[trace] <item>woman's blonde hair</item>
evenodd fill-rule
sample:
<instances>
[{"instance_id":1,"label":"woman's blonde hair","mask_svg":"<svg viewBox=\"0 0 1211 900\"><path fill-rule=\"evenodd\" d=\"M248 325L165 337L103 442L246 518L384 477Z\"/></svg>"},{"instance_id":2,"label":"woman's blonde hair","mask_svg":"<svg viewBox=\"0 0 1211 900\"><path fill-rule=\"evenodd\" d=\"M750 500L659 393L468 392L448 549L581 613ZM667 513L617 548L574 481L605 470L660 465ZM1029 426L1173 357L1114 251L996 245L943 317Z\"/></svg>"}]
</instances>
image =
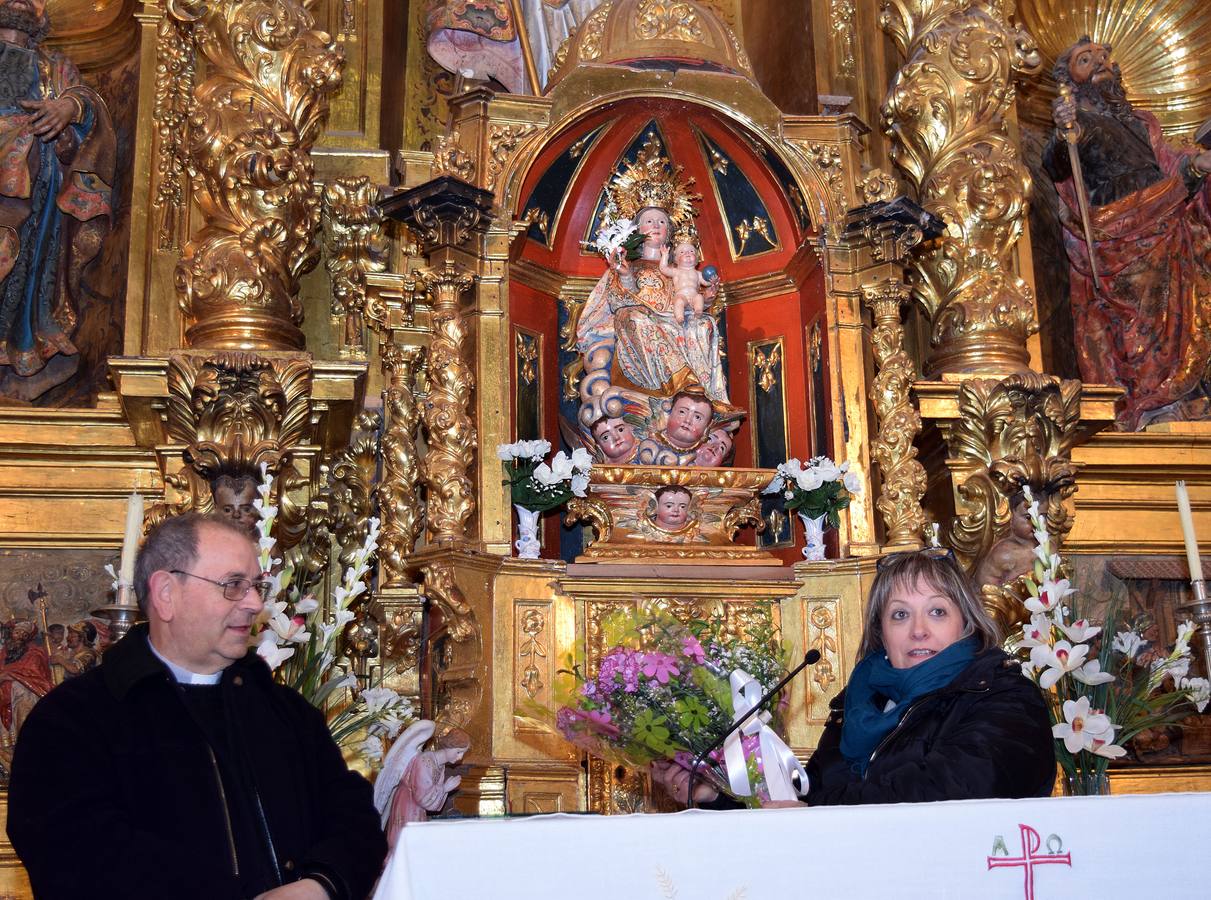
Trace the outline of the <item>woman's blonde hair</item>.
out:
<instances>
[{"instance_id":1,"label":"woman's blonde hair","mask_svg":"<svg viewBox=\"0 0 1211 900\"><path fill-rule=\"evenodd\" d=\"M963 618L964 628L960 638L978 635L983 650L999 646L1001 641L999 629L982 605L969 578L959 567L951 551L945 548L929 548L922 550L891 554L880 559L877 572L869 594L862 639L858 651L858 660L884 648L882 637L882 615L893 593L900 588L913 589L921 580L935 588L955 604Z\"/></svg>"}]
</instances>

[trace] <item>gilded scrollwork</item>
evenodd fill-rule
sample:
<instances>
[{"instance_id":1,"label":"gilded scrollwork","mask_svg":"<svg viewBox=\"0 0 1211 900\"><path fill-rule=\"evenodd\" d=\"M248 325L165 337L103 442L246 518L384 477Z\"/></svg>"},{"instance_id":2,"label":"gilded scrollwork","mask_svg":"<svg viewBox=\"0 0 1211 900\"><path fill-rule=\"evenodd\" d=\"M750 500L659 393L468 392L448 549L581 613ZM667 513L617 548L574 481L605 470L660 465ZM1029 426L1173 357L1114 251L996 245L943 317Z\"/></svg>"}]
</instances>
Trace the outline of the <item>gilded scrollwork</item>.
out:
<instances>
[{"instance_id":1,"label":"gilded scrollwork","mask_svg":"<svg viewBox=\"0 0 1211 900\"><path fill-rule=\"evenodd\" d=\"M1008 495L1024 484L1047 494L1047 527L1058 542L1071 528L1071 518L1063 503L1075 490L1076 468L1069 456L1079 437L1081 382L1027 372L1002 379L970 379L963 382L958 395L958 417L949 432L950 455L971 465L971 472L958 490L965 509L956 516L951 529L951 546L970 564L986 554L998 532L1004 528L1009 518Z\"/></svg>"},{"instance_id":2,"label":"gilded scrollwork","mask_svg":"<svg viewBox=\"0 0 1211 900\"><path fill-rule=\"evenodd\" d=\"M340 86L343 55L326 33L317 30L305 0L166 0L166 14L189 28L199 55L206 61L206 77L196 89L187 132L189 168L193 184L193 199L205 219L202 229L186 244L175 272L183 310L192 321L185 335L190 346L211 349L239 347L285 350L303 347L299 278L319 261L315 237L320 219L320 201L310 151L327 111L329 96Z\"/></svg>"},{"instance_id":3,"label":"gilded scrollwork","mask_svg":"<svg viewBox=\"0 0 1211 900\"><path fill-rule=\"evenodd\" d=\"M157 184L154 206L159 210L160 218L157 230L157 246L159 250L178 250L186 207L187 173L184 143L190 117L196 66L196 57L193 44L192 22L180 21L170 16L163 16L157 27L157 54L153 119L156 125L156 162Z\"/></svg>"},{"instance_id":4,"label":"gilded scrollwork","mask_svg":"<svg viewBox=\"0 0 1211 900\"><path fill-rule=\"evenodd\" d=\"M486 180L486 189L494 190L511 157L517 150L523 140L537 131L537 125L527 123L511 125L491 125L489 129L489 149Z\"/></svg>"},{"instance_id":5,"label":"gilded scrollwork","mask_svg":"<svg viewBox=\"0 0 1211 900\"><path fill-rule=\"evenodd\" d=\"M837 674L839 650L836 634L837 617L833 608L834 603L813 603L808 614L808 622L814 630L807 643L809 648L819 651L821 657L813 668L813 679L821 692L827 691L830 686L837 681Z\"/></svg>"},{"instance_id":6,"label":"gilded scrollwork","mask_svg":"<svg viewBox=\"0 0 1211 900\"><path fill-rule=\"evenodd\" d=\"M608 542L613 530L613 518L607 506L599 500L574 497L569 500L564 518L564 524L569 527L580 521L586 522L594 529L596 542L601 543Z\"/></svg>"},{"instance_id":7,"label":"gilded scrollwork","mask_svg":"<svg viewBox=\"0 0 1211 900\"><path fill-rule=\"evenodd\" d=\"M1037 328L1032 294L1026 283L1012 271L1012 254L1027 215L1030 180L1008 131L1006 116L1014 101L1014 77L1038 72L1042 61L1030 35L1008 22L1009 8L999 0L883 0L880 24L896 41L908 60L895 77L883 107L883 127L893 138L892 158L916 188L921 205L944 220L948 230L915 263L920 275L914 292L929 312L933 324L928 372L1021 371L1027 368L1026 340Z\"/></svg>"},{"instance_id":8,"label":"gilded scrollwork","mask_svg":"<svg viewBox=\"0 0 1211 900\"><path fill-rule=\"evenodd\" d=\"M416 441L420 413L415 394L415 378L423 352L419 346L402 346L390 341L381 348L381 361L386 383L384 394L385 426L382 442L382 474L376 490L382 519L379 554L383 586L393 587L408 583L405 566L423 527L423 509L419 490L420 472Z\"/></svg>"},{"instance_id":9,"label":"gilded scrollwork","mask_svg":"<svg viewBox=\"0 0 1211 900\"><path fill-rule=\"evenodd\" d=\"M446 134L438 136L435 141L433 170L435 176L450 175L469 182L473 179L475 168L474 160L462 149L460 142L460 132L456 129Z\"/></svg>"},{"instance_id":10,"label":"gilded scrollwork","mask_svg":"<svg viewBox=\"0 0 1211 900\"><path fill-rule=\"evenodd\" d=\"M927 480L924 468L918 460L914 441L921 429L921 418L910 396L911 386L917 376L913 361L904 348L904 332L901 322L901 308L909 299L909 287L896 279L864 287L862 298L873 314L872 348L878 370L871 387L871 395L879 425L878 433L871 445L871 453L882 475L882 485L876 504L883 518L887 531L886 543L890 545L921 545L925 523L925 514L922 506Z\"/></svg>"},{"instance_id":11,"label":"gilded scrollwork","mask_svg":"<svg viewBox=\"0 0 1211 900\"><path fill-rule=\"evenodd\" d=\"M382 224L382 215L377 206L378 189L367 176L353 178L338 178L324 186L322 195L324 235L328 251L326 265L332 284L332 315L342 318L341 351L357 358L365 358L364 321L367 301L366 274L385 271L388 247Z\"/></svg>"},{"instance_id":12,"label":"gilded scrollwork","mask_svg":"<svg viewBox=\"0 0 1211 900\"><path fill-rule=\"evenodd\" d=\"M830 0L829 15L829 30L831 31L836 52L837 72L841 77L852 77L856 76L855 47L855 0Z\"/></svg>"},{"instance_id":13,"label":"gilded scrollwork","mask_svg":"<svg viewBox=\"0 0 1211 900\"><path fill-rule=\"evenodd\" d=\"M483 640L482 627L469 603L456 582L453 567L449 562L436 562L422 567L424 591L437 615L433 622L441 633L434 642L434 717L442 728L466 727L480 707L483 688Z\"/></svg>"},{"instance_id":14,"label":"gilded scrollwork","mask_svg":"<svg viewBox=\"0 0 1211 900\"><path fill-rule=\"evenodd\" d=\"M834 210L840 213L845 211L849 206L846 193L844 166L839 148L832 144L817 142L796 142L819 171L831 198Z\"/></svg>"},{"instance_id":15,"label":"gilded scrollwork","mask_svg":"<svg viewBox=\"0 0 1211 900\"><path fill-rule=\"evenodd\" d=\"M865 174L861 183L860 190L863 201L867 204L890 201L902 192L896 178L878 168L874 168Z\"/></svg>"},{"instance_id":16,"label":"gilded scrollwork","mask_svg":"<svg viewBox=\"0 0 1211 900\"><path fill-rule=\"evenodd\" d=\"M693 4L676 0L642 0L636 8L635 19L635 31L640 38L646 40L667 39L691 42L703 41L704 29L698 13Z\"/></svg>"},{"instance_id":17,"label":"gilded scrollwork","mask_svg":"<svg viewBox=\"0 0 1211 900\"><path fill-rule=\"evenodd\" d=\"M748 502L732 507L722 517L721 530L729 540L734 540L737 532L746 524L752 525L757 533L763 532L767 525L761 514L761 506L759 498L754 498Z\"/></svg>"},{"instance_id":18,"label":"gilded scrollwork","mask_svg":"<svg viewBox=\"0 0 1211 900\"><path fill-rule=\"evenodd\" d=\"M474 278L448 259L441 270L425 270L421 277L432 299L432 336L428 353L429 391L421 413L429 445L421 469L427 492L427 526L433 542L464 540L466 525L475 508L473 484L469 474L477 445L477 431L468 409L474 385L474 375L464 355L467 327L460 304L462 294L470 289Z\"/></svg>"}]
</instances>

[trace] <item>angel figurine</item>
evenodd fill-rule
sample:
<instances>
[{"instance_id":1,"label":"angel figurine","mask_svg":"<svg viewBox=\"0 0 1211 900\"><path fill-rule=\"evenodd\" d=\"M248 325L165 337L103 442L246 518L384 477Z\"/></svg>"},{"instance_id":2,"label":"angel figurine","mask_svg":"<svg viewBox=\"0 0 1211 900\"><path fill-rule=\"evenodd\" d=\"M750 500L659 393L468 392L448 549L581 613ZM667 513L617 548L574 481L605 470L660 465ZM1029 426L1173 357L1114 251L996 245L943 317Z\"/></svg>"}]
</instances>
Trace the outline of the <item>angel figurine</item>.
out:
<instances>
[{"instance_id":1,"label":"angel figurine","mask_svg":"<svg viewBox=\"0 0 1211 900\"><path fill-rule=\"evenodd\" d=\"M387 835L389 847L394 848L399 831L408 823L426 821L429 813L441 810L447 798L461 784L461 775L447 776L446 767L460 762L468 747L457 746L427 750L422 749L435 732L435 722L428 720L418 720L403 732L388 752L374 786L374 802L382 817L382 823Z\"/></svg>"}]
</instances>

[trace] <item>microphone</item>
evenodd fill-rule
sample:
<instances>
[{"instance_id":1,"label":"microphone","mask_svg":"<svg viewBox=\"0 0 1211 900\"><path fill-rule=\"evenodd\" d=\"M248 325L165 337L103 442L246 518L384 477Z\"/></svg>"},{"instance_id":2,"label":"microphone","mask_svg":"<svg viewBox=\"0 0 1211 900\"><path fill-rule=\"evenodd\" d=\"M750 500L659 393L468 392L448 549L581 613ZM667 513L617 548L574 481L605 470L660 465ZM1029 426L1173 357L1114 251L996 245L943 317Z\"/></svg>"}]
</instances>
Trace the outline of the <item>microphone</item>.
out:
<instances>
[{"instance_id":1,"label":"microphone","mask_svg":"<svg viewBox=\"0 0 1211 900\"><path fill-rule=\"evenodd\" d=\"M693 791L697 780L698 772L706 757L719 748L727 739L732 734L745 724L749 719L758 714L769 701L773 698L798 674L809 665L813 665L821 659L822 653L816 649L811 649L805 654L804 659L772 688L764 694L756 704L745 715L738 719L709 746L696 756L692 765L687 790L687 808L694 808Z\"/></svg>"}]
</instances>

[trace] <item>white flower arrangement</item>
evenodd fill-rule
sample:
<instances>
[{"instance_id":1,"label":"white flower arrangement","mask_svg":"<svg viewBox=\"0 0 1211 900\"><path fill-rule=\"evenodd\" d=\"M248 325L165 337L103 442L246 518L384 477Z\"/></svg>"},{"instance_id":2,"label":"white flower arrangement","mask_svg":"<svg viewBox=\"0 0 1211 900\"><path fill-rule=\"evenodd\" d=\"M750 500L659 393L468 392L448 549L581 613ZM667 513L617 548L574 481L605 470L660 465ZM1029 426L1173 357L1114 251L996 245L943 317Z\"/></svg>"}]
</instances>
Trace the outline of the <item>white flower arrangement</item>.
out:
<instances>
[{"instance_id":1,"label":"white flower arrangement","mask_svg":"<svg viewBox=\"0 0 1211 900\"><path fill-rule=\"evenodd\" d=\"M639 257L644 238L633 221L629 219L605 219L592 245L587 245L593 247L608 260L613 261L624 252L628 259L634 260Z\"/></svg>"},{"instance_id":2,"label":"white flower arrangement","mask_svg":"<svg viewBox=\"0 0 1211 900\"><path fill-rule=\"evenodd\" d=\"M1196 627L1190 621L1180 625L1174 649L1145 668L1137 660L1146 642L1136 630L1115 630L1116 609L1110 608L1106 631L1085 619L1067 620L1072 611L1066 601L1077 592L1061 573L1061 557L1051 550L1050 539L1038 504L1027 486L1024 490L1036 542L1034 569L1025 579L1030 596L1025 602L1031 620L1006 643L1024 658L1022 672L1046 691L1060 766L1077 786L1105 773L1109 760L1127 755L1124 745L1143 730L1180 720L1191 712L1191 705L1201 713L1211 699L1211 686L1206 679L1186 677L1191 655L1189 641ZM1167 679L1172 689L1161 690ZM1094 638L1104 635L1095 648Z\"/></svg>"},{"instance_id":3,"label":"white flower arrangement","mask_svg":"<svg viewBox=\"0 0 1211 900\"><path fill-rule=\"evenodd\" d=\"M774 479L762 491L763 495L783 494L787 511L798 512L811 518L826 516L828 526L839 527L839 511L848 507L852 498L862 491L862 481L859 475L851 470L847 461L837 465L829 457L819 456L810 459L806 466L795 457L779 465Z\"/></svg>"},{"instance_id":4,"label":"white flower arrangement","mask_svg":"<svg viewBox=\"0 0 1211 900\"><path fill-rule=\"evenodd\" d=\"M508 477L505 483L511 485L511 499L514 504L533 511L546 511L561 506L573 496L586 497L593 457L583 448L576 448L570 456L560 450L549 463L542 461L551 448L548 441L538 440L499 445L496 453L503 462Z\"/></svg>"},{"instance_id":5,"label":"white flower arrangement","mask_svg":"<svg viewBox=\"0 0 1211 900\"><path fill-rule=\"evenodd\" d=\"M410 701L378 683L359 690L359 684L339 646L340 633L355 616L349 606L364 592L377 547L380 520L370 517L366 536L334 591L330 612L325 613L315 597L300 597L292 567L273 557L276 541L271 532L279 509L271 504L272 478L262 463L258 499L253 502L258 513L259 559L263 574L272 584L270 595L251 636L258 654L272 669L277 680L297 690L325 714L334 740L345 750L354 750L372 764L381 764L384 739L392 739L415 718Z\"/></svg>"}]
</instances>

